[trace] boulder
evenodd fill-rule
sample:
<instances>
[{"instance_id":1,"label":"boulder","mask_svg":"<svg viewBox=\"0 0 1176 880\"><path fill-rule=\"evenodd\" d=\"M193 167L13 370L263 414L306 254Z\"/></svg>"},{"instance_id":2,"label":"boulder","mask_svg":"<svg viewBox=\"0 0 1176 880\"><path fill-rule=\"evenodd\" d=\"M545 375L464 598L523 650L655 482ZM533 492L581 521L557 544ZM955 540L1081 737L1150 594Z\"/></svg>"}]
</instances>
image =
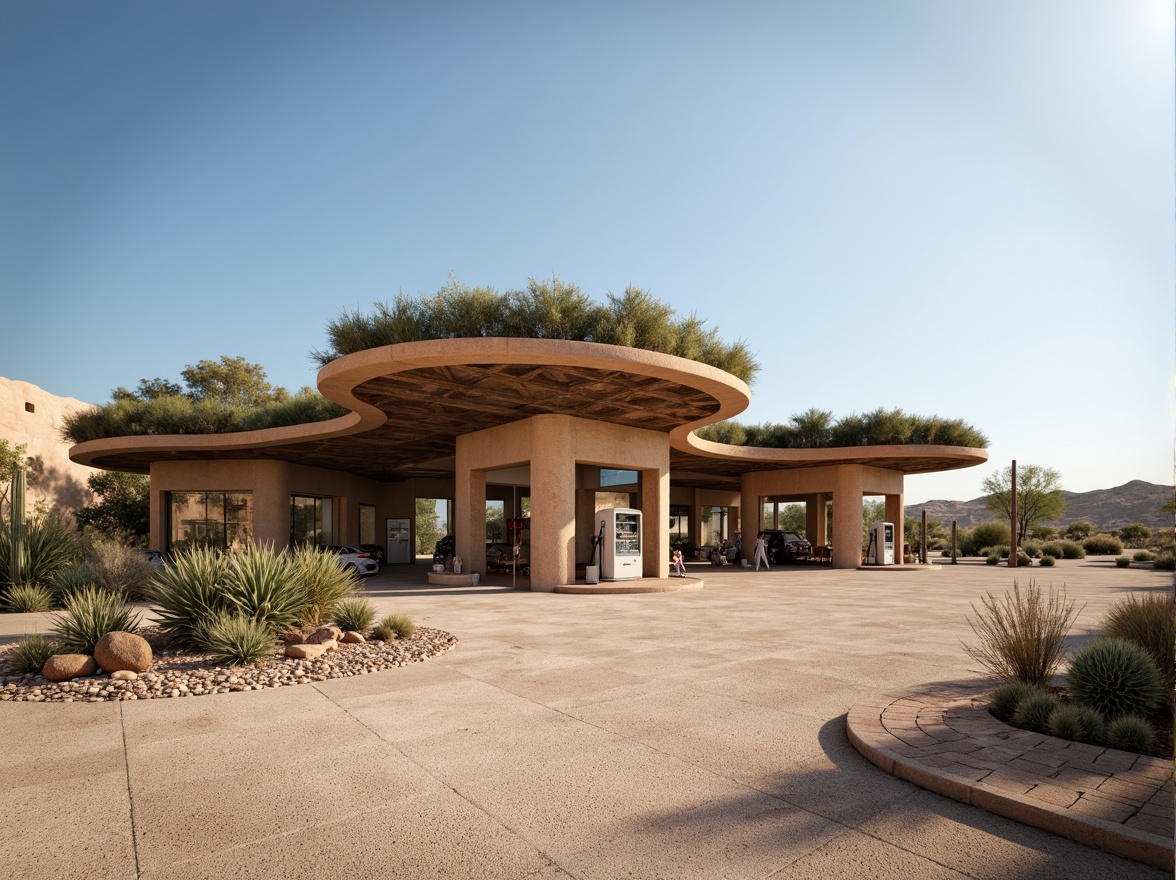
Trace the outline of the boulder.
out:
<instances>
[{"instance_id":1,"label":"boulder","mask_svg":"<svg viewBox=\"0 0 1176 880\"><path fill-rule=\"evenodd\" d=\"M365 642L365 638L361 633L354 631L348 631L342 635L342 642L349 644L361 644Z\"/></svg>"},{"instance_id":2,"label":"boulder","mask_svg":"<svg viewBox=\"0 0 1176 880\"><path fill-rule=\"evenodd\" d=\"M127 632L115 631L103 635L95 645L94 658L103 670L110 673L120 670L129 670L138 673L146 672L150 667L153 659L151 647L147 641L140 636Z\"/></svg>"},{"instance_id":3,"label":"boulder","mask_svg":"<svg viewBox=\"0 0 1176 880\"><path fill-rule=\"evenodd\" d=\"M53 682L59 682L68 680L76 677L93 675L97 671L98 665L92 656L81 654L61 654L50 656L42 668L41 675Z\"/></svg>"},{"instance_id":4,"label":"boulder","mask_svg":"<svg viewBox=\"0 0 1176 880\"><path fill-rule=\"evenodd\" d=\"M325 653L327 649L324 645L318 644L300 644L296 645L288 645L285 650L285 656L296 659L314 659Z\"/></svg>"},{"instance_id":5,"label":"boulder","mask_svg":"<svg viewBox=\"0 0 1176 880\"><path fill-rule=\"evenodd\" d=\"M139 677L137 672L130 670L117 670L109 675L112 680L129 681L135 680Z\"/></svg>"},{"instance_id":6,"label":"boulder","mask_svg":"<svg viewBox=\"0 0 1176 880\"><path fill-rule=\"evenodd\" d=\"M326 651L337 651L339 643L334 639L328 639L319 643Z\"/></svg>"},{"instance_id":7,"label":"boulder","mask_svg":"<svg viewBox=\"0 0 1176 880\"><path fill-rule=\"evenodd\" d=\"M332 625L328 625L317 628L310 636L305 638L305 643L310 644L319 644L329 640L338 640L342 637L343 632L338 626Z\"/></svg>"}]
</instances>

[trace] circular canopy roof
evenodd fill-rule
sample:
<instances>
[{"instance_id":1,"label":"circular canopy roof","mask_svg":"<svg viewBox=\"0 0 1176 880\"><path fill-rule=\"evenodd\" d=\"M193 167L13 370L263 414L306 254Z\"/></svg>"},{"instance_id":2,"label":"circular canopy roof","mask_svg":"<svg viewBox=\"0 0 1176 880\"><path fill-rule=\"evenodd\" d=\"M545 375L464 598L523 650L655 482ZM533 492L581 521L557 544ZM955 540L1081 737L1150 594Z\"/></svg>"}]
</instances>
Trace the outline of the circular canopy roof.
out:
<instances>
[{"instance_id":1,"label":"circular canopy roof","mask_svg":"<svg viewBox=\"0 0 1176 880\"><path fill-rule=\"evenodd\" d=\"M692 429L738 415L750 402L749 388L741 380L713 367L683 358L632 348L559 340L475 338L412 342L363 351L334 360L319 372L320 392L353 412L330 421L231 434L131 436L86 442L71 448L71 458L79 463L116 470L146 472L152 462L239 459L273 459L344 471L382 481L452 474L457 436L542 414L561 414L669 433L673 483L680 485L738 487L740 474L749 471L850 463L875 465L913 474L971 466L988 460L985 450L935 446L899 446L801 450L759 449L712 443L693 436Z\"/></svg>"}]
</instances>

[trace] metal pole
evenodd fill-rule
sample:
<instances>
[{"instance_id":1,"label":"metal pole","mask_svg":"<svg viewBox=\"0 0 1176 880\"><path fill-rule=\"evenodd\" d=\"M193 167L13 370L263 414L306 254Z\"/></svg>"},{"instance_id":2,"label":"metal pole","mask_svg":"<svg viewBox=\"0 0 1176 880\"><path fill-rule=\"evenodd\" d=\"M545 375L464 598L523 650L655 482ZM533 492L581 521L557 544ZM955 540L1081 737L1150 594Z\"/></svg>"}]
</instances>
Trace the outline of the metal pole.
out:
<instances>
[{"instance_id":1,"label":"metal pole","mask_svg":"<svg viewBox=\"0 0 1176 880\"><path fill-rule=\"evenodd\" d=\"M957 520L952 520L952 549L951 564L957 564Z\"/></svg>"},{"instance_id":2,"label":"metal pole","mask_svg":"<svg viewBox=\"0 0 1176 880\"><path fill-rule=\"evenodd\" d=\"M1012 460L1011 469L1011 539L1010 544L1009 567L1017 568L1017 545L1018 541L1017 526L1017 491L1016 460Z\"/></svg>"},{"instance_id":3,"label":"metal pole","mask_svg":"<svg viewBox=\"0 0 1176 880\"><path fill-rule=\"evenodd\" d=\"M508 539L510 542L510 549L512 561L512 589L516 589L517 563L517 556L515 552L515 537L513 533L514 529L508 529ZM512 484L512 512L511 523L516 518L517 508L517 486Z\"/></svg>"}]
</instances>

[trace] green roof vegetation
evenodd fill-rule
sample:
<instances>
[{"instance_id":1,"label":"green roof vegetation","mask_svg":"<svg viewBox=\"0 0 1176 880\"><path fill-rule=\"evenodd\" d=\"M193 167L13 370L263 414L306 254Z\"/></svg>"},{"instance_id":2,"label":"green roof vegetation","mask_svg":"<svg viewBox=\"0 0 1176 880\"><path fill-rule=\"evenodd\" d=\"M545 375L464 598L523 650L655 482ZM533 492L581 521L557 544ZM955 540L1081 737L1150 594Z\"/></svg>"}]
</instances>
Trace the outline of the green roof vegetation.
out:
<instances>
[{"instance_id":1,"label":"green roof vegetation","mask_svg":"<svg viewBox=\"0 0 1176 880\"><path fill-rule=\"evenodd\" d=\"M738 446L777 448L820 448L918 444L987 448L988 440L983 433L960 419L945 419L938 416L922 416L906 413L899 409L886 410L881 408L862 415L855 414L835 420L832 413L814 408L793 417L786 424L772 423L744 425L736 421L725 421L695 430L695 434L702 439Z\"/></svg>"},{"instance_id":2,"label":"green roof vegetation","mask_svg":"<svg viewBox=\"0 0 1176 880\"><path fill-rule=\"evenodd\" d=\"M453 338L508 337L585 341L631 347L683 357L722 369L750 384L760 367L742 340L729 344L720 339L717 328L704 329L705 322L693 315L681 318L673 308L632 285L621 295L607 294L605 303L596 303L573 284L564 283L557 277L549 281L530 279L524 290L499 293L490 287L470 287L453 280L435 294L416 297L399 295L391 302L375 302L372 314L346 310L328 324L329 348L312 354L322 365L346 354L397 343Z\"/></svg>"}]
</instances>

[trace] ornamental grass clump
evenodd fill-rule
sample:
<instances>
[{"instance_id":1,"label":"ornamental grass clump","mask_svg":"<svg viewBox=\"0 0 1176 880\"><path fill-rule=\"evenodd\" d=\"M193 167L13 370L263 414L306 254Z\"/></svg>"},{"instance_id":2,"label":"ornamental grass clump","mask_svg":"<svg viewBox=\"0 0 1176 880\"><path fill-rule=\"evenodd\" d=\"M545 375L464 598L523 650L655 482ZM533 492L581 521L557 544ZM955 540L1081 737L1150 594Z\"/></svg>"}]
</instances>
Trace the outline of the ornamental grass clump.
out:
<instances>
[{"instance_id":1,"label":"ornamental grass clump","mask_svg":"<svg viewBox=\"0 0 1176 880\"><path fill-rule=\"evenodd\" d=\"M226 589L226 583L230 566L228 558L206 548L194 548L179 553L167 563L154 584L151 597L156 607L157 623L161 630L185 647L195 647L199 644L198 635L200 628L207 620L229 611L231 606Z\"/></svg>"},{"instance_id":2,"label":"ornamental grass clump","mask_svg":"<svg viewBox=\"0 0 1176 880\"><path fill-rule=\"evenodd\" d=\"M57 575L51 583L50 587L57 604L63 604L70 595L83 588L98 586L99 575L93 563L85 559L79 559L72 562Z\"/></svg>"},{"instance_id":3,"label":"ornamental grass clump","mask_svg":"<svg viewBox=\"0 0 1176 880\"><path fill-rule=\"evenodd\" d=\"M1080 545L1074 541L1070 540L1066 540L1061 543L1062 554L1062 558L1067 559L1081 559L1086 557L1086 550Z\"/></svg>"},{"instance_id":4,"label":"ornamental grass clump","mask_svg":"<svg viewBox=\"0 0 1176 880\"><path fill-rule=\"evenodd\" d=\"M1050 717L1060 705L1058 698L1047 691L1039 690L1026 696L1018 703L1013 715L1013 721L1016 726L1035 732L1046 732Z\"/></svg>"},{"instance_id":5,"label":"ornamental grass clump","mask_svg":"<svg viewBox=\"0 0 1176 880\"><path fill-rule=\"evenodd\" d=\"M1043 554L1039 561L1039 565L1043 567L1052 567L1056 565L1056 557L1049 554Z\"/></svg>"},{"instance_id":6,"label":"ornamental grass clump","mask_svg":"<svg viewBox=\"0 0 1176 880\"><path fill-rule=\"evenodd\" d=\"M64 614L53 615L49 629L55 634L59 653L92 654L95 645L102 636L113 631L133 632L138 628L140 616L132 611L119 596L93 587L88 587L75 592L66 600Z\"/></svg>"},{"instance_id":7,"label":"ornamental grass clump","mask_svg":"<svg viewBox=\"0 0 1176 880\"><path fill-rule=\"evenodd\" d=\"M1087 645L1075 656L1067 676L1068 685L1072 695L1080 703L1091 707L1108 719L1130 714L1146 715L1164 699L1166 694L1161 675L1151 657L1140 647L1122 639L1108 637L1099 639Z\"/></svg>"},{"instance_id":8,"label":"ornamental grass clump","mask_svg":"<svg viewBox=\"0 0 1176 880\"><path fill-rule=\"evenodd\" d=\"M339 602L352 595L359 587L359 578L356 572L344 570L339 564L339 556L332 551L312 545L298 547L293 551L291 559L294 580L300 582L304 595L304 603L299 612L298 623L303 626L317 626L332 617Z\"/></svg>"},{"instance_id":9,"label":"ornamental grass clump","mask_svg":"<svg viewBox=\"0 0 1176 880\"><path fill-rule=\"evenodd\" d=\"M1059 542L1051 542L1043 545L1041 549L1043 556L1048 555L1058 559L1064 557L1064 552L1062 544Z\"/></svg>"},{"instance_id":10,"label":"ornamental grass clump","mask_svg":"<svg viewBox=\"0 0 1176 880\"><path fill-rule=\"evenodd\" d=\"M10 587L3 603L5 610L16 613L24 613L43 612L51 610L53 606L53 596L49 589L39 584L28 583Z\"/></svg>"},{"instance_id":11,"label":"ornamental grass clump","mask_svg":"<svg viewBox=\"0 0 1176 880\"><path fill-rule=\"evenodd\" d=\"M1116 718L1109 722L1105 730L1104 741L1108 747L1130 752L1145 753L1151 749L1155 741L1155 730L1145 718L1132 714L1128 714Z\"/></svg>"},{"instance_id":12,"label":"ornamental grass clump","mask_svg":"<svg viewBox=\"0 0 1176 880\"><path fill-rule=\"evenodd\" d=\"M1007 722L1011 720L1018 704L1027 697L1041 691L1039 687L1021 682L1010 682L997 687L990 695L990 712L999 719Z\"/></svg>"},{"instance_id":13,"label":"ornamental grass clump","mask_svg":"<svg viewBox=\"0 0 1176 880\"><path fill-rule=\"evenodd\" d=\"M1104 724L1102 717L1094 710L1084 706L1069 704L1063 704L1056 707L1049 717L1046 730L1053 736L1074 741L1092 744L1100 742L1103 736Z\"/></svg>"},{"instance_id":14,"label":"ornamental grass clump","mask_svg":"<svg viewBox=\"0 0 1176 880\"><path fill-rule=\"evenodd\" d=\"M278 641L272 629L264 620L254 619L238 614L222 613L202 621L196 635L202 650L219 665L238 666L257 664L266 661Z\"/></svg>"},{"instance_id":15,"label":"ornamental grass clump","mask_svg":"<svg viewBox=\"0 0 1176 880\"><path fill-rule=\"evenodd\" d=\"M1116 566L1120 568L1126 568L1130 566L1132 561L1129 557L1125 556L1116 557L1115 562Z\"/></svg>"},{"instance_id":16,"label":"ornamental grass clump","mask_svg":"<svg viewBox=\"0 0 1176 880\"><path fill-rule=\"evenodd\" d=\"M1133 555L1133 561L1138 562L1152 562L1155 558L1155 554L1147 550L1138 550Z\"/></svg>"},{"instance_id":17,"label":"ornamental grass clump","mask_svg":"<svg viewBox=\"0 0 1176 880\"><path fill-rule=\"evenodd\" d=\"M94 541L89 550L88 557L95 574L97 585L106 590L118 594L128 601L138 601L148 596L155 572L147 558L135 548L121 542L107 539L99 539Z\"/></svg>"},{"instance_id":18,"label":"ornamental grass clump","mask_svg":"<svg viewBox=\"0 0 1176 880\"><path fill-rule=\"evenodd\" d=\"M992 551L986 554L986 564L991 565L997 565L1001 562L1001 557L998 551Z\"/></svg>"},{"instance_id":19,"label":"ornamental grass clump","mask_svg":"<svg viewBox=\"0 0 1176 880\"><path fill-rule=\"evenodd\" d=\"M983 611L972 606L976 619L968 618L968 623L981 642L977 647L964 646L965 651L985 669L1000 680L1007 682L1023 682L1040 686L1047 685L1063 657L1063 641L1078 611L1073 600L1066 602L1064 586L1057 590L1051 584L1046 596L1031 579L1025 592L1014 579L1013 589L999 599L988 593L982 601Z\"/></svg>"},{"instance_id":20,"label":"ornamental grass clump","mask_svg":"<svg viewBox=\"0 0 1176 880\"><path fill-rule=\"evenodd\" d=\"M1151 594L1140 597L1132 593L1111 607L1102 621L1102 629L1106 636L1122 639L1138 646L1148 654L1167 681L1170 690L1176 682L1176 661L1172 649L1176 633L1174 618L1176 614L1176 602L1171 591L1161 595Z\"/></svg>"},{"instance_id":21,"label":"ornamental grass clump","mask_svg":"<svg viewBox=\"0 0 1176 880\"><path fill-rule=\"evenodd\" d=\"M408 616L400 613L391 613L382 617L373 630L373 637L388 642L394 638L410 638L415 630L415 624Z\"/></svg>"},{"instance_id":22,"label":"ornamental grass clump","mask_svg":"<svg viewBox=\"0 0 1176 880\"><path fill-rule=\"evenodd\" d=\"M363 597L354 596L343 599L336 604L333 615L334 623L345 631L364 632L371 624L375 616L376 612L367 599Z\"/></svg>"},{"instance_id":23,"label":"ornamental grass clump","mask_svg":"<svg viewBox=\"0 0 1176 880\"><path fill-rule=\"evenodd\" d=\"M23 640L4 655L13 673L20 674L38 674L50 656L57 652L57 647L53 641L41 635L34 635Z\"/></svg>"}]
</instances>

